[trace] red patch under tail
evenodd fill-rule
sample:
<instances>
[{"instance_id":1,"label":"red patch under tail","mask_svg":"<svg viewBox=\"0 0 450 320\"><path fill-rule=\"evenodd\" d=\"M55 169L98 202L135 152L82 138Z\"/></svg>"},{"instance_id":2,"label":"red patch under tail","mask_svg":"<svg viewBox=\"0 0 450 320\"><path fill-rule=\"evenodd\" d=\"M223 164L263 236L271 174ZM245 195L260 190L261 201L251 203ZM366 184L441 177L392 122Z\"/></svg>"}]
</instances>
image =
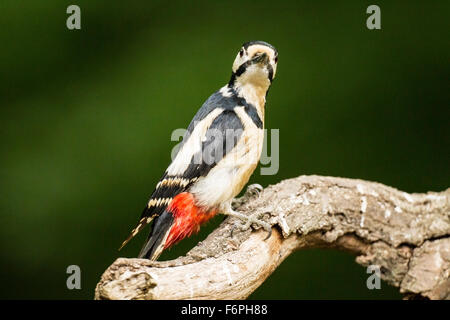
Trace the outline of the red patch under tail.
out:
<instances>
[{"instance_id":1,"label":"red patch under tail","mask_svg":"<svg viewBox=\"0 0 450 320\"><path fill-rule=\"evenodd\" d=\"M199 231L201 223L202 224L214 216L217 212L217 210L205 210L195 205L194 196L186 191L174 197L166 211L169 211L174 215L174 222L163 248L166 249L183 239Z\"/></svg>"}]
</instances>

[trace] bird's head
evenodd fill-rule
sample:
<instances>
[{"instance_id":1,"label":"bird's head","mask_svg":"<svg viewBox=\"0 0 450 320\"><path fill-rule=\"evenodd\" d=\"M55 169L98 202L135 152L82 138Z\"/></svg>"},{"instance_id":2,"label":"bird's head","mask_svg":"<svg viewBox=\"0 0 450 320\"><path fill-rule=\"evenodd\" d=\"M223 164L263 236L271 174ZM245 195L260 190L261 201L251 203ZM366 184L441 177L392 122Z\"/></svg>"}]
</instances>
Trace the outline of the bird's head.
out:
<instances>
[{"instance_id":1,"label":"bird's head","mask_svg":"<svg viewBox=\"0 0 450 320\"><path fill-rule=\"evenodd\" d=\"M238 53L234 61L232 69L232 77L230 81L230 86L248 85L247 84L264 88L267 90L275 76L278 59L278 53L274 46L262 41L251 41L244 44Z\"/></svg>"}]
</instances>

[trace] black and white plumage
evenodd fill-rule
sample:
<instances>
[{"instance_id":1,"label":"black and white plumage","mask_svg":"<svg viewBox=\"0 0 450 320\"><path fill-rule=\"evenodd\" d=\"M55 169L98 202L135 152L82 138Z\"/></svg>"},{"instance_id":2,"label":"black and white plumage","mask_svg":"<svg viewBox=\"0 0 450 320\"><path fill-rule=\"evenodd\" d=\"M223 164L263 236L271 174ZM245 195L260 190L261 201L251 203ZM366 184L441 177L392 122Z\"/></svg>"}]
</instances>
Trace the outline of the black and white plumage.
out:
<instances>
[{"instance_id":1,"label":"black and white plumage","mask_svg":"<svg viewBox=\"0 0 450 320\"><path fill-rule=\"evenodd\" d=\"M235 58L229 83L209 97L193 118L176 155L156 187L141 215L138 224L122 247L147 224L154 220L153 228L139 256L156 260L163 250L199 229L200 224L207 220L217 212L238 217L246 221L257 223L268 229L267 224L233 211L231 207L231 201L243 188L258 164L263 146L264 110L267 92L276 74L278 55L277 50L270 44L260 41L252 41L244 44Z\"/></svg>"}]
</instances>

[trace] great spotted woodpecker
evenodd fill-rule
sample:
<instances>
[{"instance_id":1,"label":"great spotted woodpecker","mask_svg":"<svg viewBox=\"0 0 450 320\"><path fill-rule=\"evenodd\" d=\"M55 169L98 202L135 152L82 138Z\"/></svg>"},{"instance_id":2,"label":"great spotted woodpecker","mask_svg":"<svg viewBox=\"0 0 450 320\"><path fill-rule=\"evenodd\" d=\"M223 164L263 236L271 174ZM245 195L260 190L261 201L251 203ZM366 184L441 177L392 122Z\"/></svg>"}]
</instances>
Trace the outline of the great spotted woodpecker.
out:
<instances>
[{"instance_id":1,"label":"great spotted woodpecker","mask_svg":"<svg viewBox=\"0 0 450 320\"><path fill-rule=\"evenodd\" d=\"M275 76L278 58L277 50L271 45L262 41L252 41L244 44L235 58L229 83L210 96L199 110L191 122L174 158L157 185L141 215L140 220L129 236L123 243L121 248L145 226L154 220L153 227L140 253L139 258L157 259L164 250L200 229L200 225L218 213L237 217L247 222L246 227L253 223L260 225L270 232L270 225L252 216L248 216L233 210L231 206L232 199L244 188L259 161L263 144L264 113L267 92Z\"/></svg>"}]
</instances>

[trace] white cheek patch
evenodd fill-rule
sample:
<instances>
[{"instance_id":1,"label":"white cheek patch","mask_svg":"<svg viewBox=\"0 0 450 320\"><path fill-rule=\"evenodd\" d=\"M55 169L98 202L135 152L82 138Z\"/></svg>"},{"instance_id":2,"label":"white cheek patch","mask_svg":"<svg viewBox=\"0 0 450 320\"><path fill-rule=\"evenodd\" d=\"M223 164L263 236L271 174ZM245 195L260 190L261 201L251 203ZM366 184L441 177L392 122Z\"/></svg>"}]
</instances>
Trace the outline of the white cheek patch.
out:
<instances>
[{"instance_id":1,"label":"white cheek patch","mask_svg":"<svg viewBox=\"0 0 450 320\"><path fill-rule=\"evenodd\" d=\"M275 61L272 60L270 64L271 64L273 72L272 79L274 79L276 75L277 65L275 62Z\"/></svg>"},{"instance_id":2,"label":"white cheek patch","mask_svg":"<svg viewBox=\"0 0 450 320\"><path fill-rule=\"evenodd\" d=\"M236 57L232 67L232 71L235 72L238 70L239 66L243 64L246 60L247 62L247 56L245 52L241 58L240 53L238 53Z\"/></svg>"}]
</instances>

